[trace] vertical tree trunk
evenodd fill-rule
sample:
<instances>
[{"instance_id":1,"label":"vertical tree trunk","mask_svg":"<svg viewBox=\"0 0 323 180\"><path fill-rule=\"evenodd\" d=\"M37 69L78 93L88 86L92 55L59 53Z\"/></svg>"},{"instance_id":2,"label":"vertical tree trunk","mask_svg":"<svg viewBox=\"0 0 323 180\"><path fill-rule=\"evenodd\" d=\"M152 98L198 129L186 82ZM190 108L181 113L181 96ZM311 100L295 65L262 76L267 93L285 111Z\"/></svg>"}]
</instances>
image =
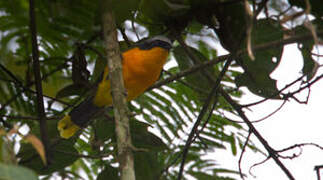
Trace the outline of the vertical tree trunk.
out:
<instances>
[{"instance_id":1,"label":"vertical tree trunk","mask_svg":"<svg viewBox=\"0 0 323 180\"><path fill-rule=\"evenodd\" d=\"M36 89L36 99L35 103L37 106L37 111L39 119L41 140L44 146L45 152L45 163L50 162L49 149L49 143L47 126L46 117L44 106L43 92L42 87L42 80L40 71L39 54L37 38L37 31L36 20L35 7L34 0L30 0L29 3L29 16L30 20L29 24L31 36L32 48L33 69L34 73Z\"/></svg>"},{"instance_id":2,"label":"vertical tree trunk","mask_svg":"<svg viewBox=\"0 0 323 180\"><path fill-rule=\"evenodd\" d=\"M113 11L107 11L103 13L103 27L104 35L108 66L109 70L109 75L111 86L111 92L113 100L114 114L116 126L116 130L118 153L118 158L120 166L121 180L135 180L134 166L134 162L132 150L129 121L128 116L128 111L126 99L125 95L126 93L123 80L122 73L122 63L120 53L119 45L117 39L117 33L115 21Z\"/></svg>"}]
</instances>

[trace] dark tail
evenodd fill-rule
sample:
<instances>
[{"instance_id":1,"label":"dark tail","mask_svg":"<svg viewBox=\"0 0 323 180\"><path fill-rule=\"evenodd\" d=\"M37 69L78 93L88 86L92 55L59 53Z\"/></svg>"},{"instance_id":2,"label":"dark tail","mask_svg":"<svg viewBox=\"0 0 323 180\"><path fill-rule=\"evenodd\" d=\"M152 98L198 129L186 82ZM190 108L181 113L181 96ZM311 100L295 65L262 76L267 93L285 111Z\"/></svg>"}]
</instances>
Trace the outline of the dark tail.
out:
<instances>
[{"instance_id":1,"label":"dark tail","mask_svg":"<svg viewBox=\"0 0 323 180\"><path fill-rule=\"evenodd\" d=\"M73 109L69 114L73 123L74 123L80 127L83 128L87 126L94 115L100 111L103 107L99 107L94 105L93 101L94 97L89 97L74 108Z\"/></svg>"}]
</instances>

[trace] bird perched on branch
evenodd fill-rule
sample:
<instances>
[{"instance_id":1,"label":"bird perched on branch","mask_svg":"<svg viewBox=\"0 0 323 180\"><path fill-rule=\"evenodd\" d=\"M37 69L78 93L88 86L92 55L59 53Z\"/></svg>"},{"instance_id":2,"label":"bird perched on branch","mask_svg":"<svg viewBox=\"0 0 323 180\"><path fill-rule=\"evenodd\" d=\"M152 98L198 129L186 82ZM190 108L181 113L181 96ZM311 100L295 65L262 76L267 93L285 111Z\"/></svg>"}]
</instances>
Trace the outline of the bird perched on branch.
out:
<instances>
[{"instance_id":1,"label":"bird perched on branch","mask_svg":"<svg viewBox=\"0 0 323 180\"><path fill-rule=\"evenodd\" d=\"M122 66L124 83L127 94L127 100L129 101L139 96L148 88L155 83L158 79L169 54L169 50L171 49L171 41L167 38L163 36L157 36L138 43L135 47L128 50L122 53ZM62 138L69 138L75 134L78 130L87 126L93 116L101 109L105 106L112 106L112 99L110 89L110 83L108 75L108 67L105 67L102 80L101 81L96 88L95 95L88 98L75 107L71 112L58 122L58 129Z\"/></svg>"}]
</instances>

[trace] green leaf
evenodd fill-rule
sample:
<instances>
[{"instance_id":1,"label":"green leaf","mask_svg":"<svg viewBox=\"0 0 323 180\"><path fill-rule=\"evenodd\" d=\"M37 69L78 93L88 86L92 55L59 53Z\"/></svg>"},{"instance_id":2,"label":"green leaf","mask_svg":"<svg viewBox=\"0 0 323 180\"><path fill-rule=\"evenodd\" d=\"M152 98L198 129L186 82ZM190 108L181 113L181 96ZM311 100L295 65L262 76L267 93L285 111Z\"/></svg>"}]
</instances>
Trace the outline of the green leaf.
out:
<instances>
[{"instance_id":1,"label":"green leaf","mask_svg":"<svg viewBox=\"0 0 323 180\"><path fill-rule=\"evenodd\" d=\"M235 138L233 132L230 137L231 137L230 140L231 138L230 142L232 154L235 155L237 154L237 148Z\"/></svg>"},{"instance_id":2,"label":"green leaf","mask_svg":"<svg viewBox=\"0 0 323 180\"><path fill-rule=\"evenodd\" d=\"M216 178L212 175L206 174L208 173L200 172L188 171L187 173L191 175L197 179L200 180L208 180Z\"/></svg>"},{"instance_id":3,"label":"green leaf","mask_svg":"<svg viewBox=\"0 0 323 180\"><path fill-rule=\"evenodd\" d=\"M91 166L90 166L86 164L84 159L79 159L79 161L78 161L80 166L87 176L87 179L90 180L94 180L93 173L90 173L95 170L91 169Z\"/></svg>"},{"instance_id":4,"label":"green leaf","mask_svg":"<svg viewBox=\"0 0 323 180\"><path fill-rule=\"evenodd\" d=\"M174 127L172 123L171 123L169 118L167 118L166 113L168 112L164 112L159 109L157 108L159 107L154 106L155 100L145 94L141 96L140 101L139 101L141 106L145 107L145 109L149 111L149 114L144 114L144 117L146 121L150 123L154 123L154 121L152 120L156 119L160 120L167 125L167 127L173 132L171 133L175 133Z\"/></svg>"},{"instance_id":5,"label":"green leaf","mask_svg":"<svg viewBox=\"0 0 323 180\"><path fill-rule=\"evenodd\" d=\"M59 131L58 133L57 125L58 121L54 120L49 120L51 121L47 121L47 133L49 138L52 139L60 138ZM37 123L32 126L30 126L31 130L30 133L35 135L39 138L41 137L40 132L40 127L39 123ZM74 138L73 140L71 139L70 141L74 141Z\"/></svg>"},{"instance_id":6,"label":"green leaf","mask_svg":"<svg viewBox=\"0 0 323 180\"><path fill-rule=\"evenodd\" d=\"M199 137L199 141L200 139L202 143L203 141L203 145L207 145L208 147L208 149L216 148L219 149L226 149L226 148L220 140L222 139L218 140L212 139L212 138L217 138L213 136L211 136L207 137L209 138ZM200 134L207 135L205 134L209 135L213 135L210 133L203 133L205 132L202 133ZM193 143L199 146L200 146L202 145L198 142ZM209 137L213 137L211 138Z\"/></svg>"},{"instance_id":7,"label":"green leaf","mask_svg":"<svg viewBox=\"0 0 323 180\"><path fill-rule=\"evenodd\" d=\"M216 49L213 48L209 46L209 45L202 41L198 41L198 49L201 54L203 54L203 56L200 55L196 55L201 57L199 58L204 62L208 60L210 60L217 57L217 53ZM212 69L210 68L208 68L209 72L211 70L212 72Z\"/></svg>"},{"instance_id":8,"label":"green leaf","mask_svg":"<svg viewBox=\"0 0 323 180\"><path fill-rule=\"evenodd\" d=\"M142 148L155 151L160 151L167 148L167 147L160 138L155 135L154 134L149 132L147 128L148 128L149 124L135 120L130 120L130 128L132 140L133 145L137 148ZM96 130L96 134L99 139L105 141L112 138L113 141L117 141L115 139L115 124L113 120L109 121L105 118L107 117L104 117L97 119L94 126Z\"/></svg>"},{"instance_id":9,"label":"green leaf","mask_svg":"<svg viewBox=\"0 0 323 180\"><path fill-rule=\"evenodd\" d=\"M84 94L86 90L82 85L76 84L71 84L69 85L68 85L59 90L56 95L56 98L63 98L71 96Z\"/></svg>"},{"instance_id":10,"label":"green leaf","mask_svg":"<svg viewBox=\"0 0 323 180\"><path fill-rule=\"evenodd\" d=\"M133 134L133 143L136 148L141 148L148 149L154 151L160 151L166 149L167 147L160 138L153 134L148 132L145 133ZM137 132L131 131L135 133Z\"/></svg>"},{"instance_id":11,"label":"green leaf","mask_svg":"<svg viewBox=\"0 0 323 180\"><path fill-rule=\"evenodd\" d=\"M115 126L114 119L112 118L108 120L106 116L102 117L98 117L95 121L94 126L97 138L103 141L105 141L109 139L113 138L115 142Z\"/></svg>"},{"instance_id":12,"label":"green leaf","mask_svg":"<svg viewBox=\"0 0 323 180\"><path fill-rule=\"evenodd\" d=\"M223 6L219 6L217 7L215 12L216 18L219 24L219 28L215 28L217 25L214 23L212 23L212 27L217 34L220 40L221 45L226 49L230 51L236 50L238 47L237 46L242 37L241 36L245 34L246 30L246 16L245 12L244 3L240 2L236 2L238 3L232 3L224 4Z\"/></svg>"},{"instance_id":13,"label":"green leaf","mask_svg":"<svg viewBox=\"0 0 323 180\"><path fill-rule=\"evenodd\" d=\"M5 58L3 58L3 64L17 79L21 80L25 78L27 72L28 66L29 65L24 64L16 57L12 54L10 53L9 52Z\"/></svg>"},{"instance_id":14,"label":"green leaf","mask_svg":"<svg viewBox=\"0 0 323 180\"><path fill-rule=\"evenodd\" d=\"M276 80L274 80L269 76L272 72L278 65L281 59L283 51L283 47L274 48L262 51L258 51L254 52L255 60L251 60L248 55L243 56L240 64L243 67L245 72L241 75L238 75L235 80L237 87L246 86L249 90L255 94L267 98L271 98L278 99L281 97L277 96L279 92L276 86ZM269 20L259 20L255 26L253 27L251 39L252 39L252 45L260 44L275 40L281 40L283 37L283 32L281 28L278 23L272 22Z\"/></svg>"},{"instance_id":15,"label":"green leaf","mask_svg":"<svg viewBox=\"0 0 323 180\"><path fill-rule=\"evenodd\" d=\"M201 31L204 26L196 21L192 21L189 25L187 29L189 30L187 31L193 34L199 33Z\"/></svg>"},{"instance_id":16,"label":"green leaf","mask_svg":"<svg viewBox=\"0 0 323 180\"><path fill-rule=\"evenodd\" d=\"M139 7L139 12L144 13L142 14L156 23L160 23L170 19L168 18L176 17L180 16L186 13L190 8L190 7L187 1L175 2L170 1L172 0L141 0Z\"/></svg>"},{"instance_id":17,"label":"green leaf","mask_svg":"<svg viewBox=\"0 0 323 180\"><path fill-rule=\"evenodd\" d=\"M91 152L93 152L92 145L92 144L87 141L84 140L80 138L78 138L76 142L75 146L77 146L80 151Z\"/></svg>"},{"instance_id":18,"label":"green leaf","mask_svg":"<svg viewBox=\"0 0 323 180\"><path fill-rule=\"evenodd\" d=\"M198 94L201 99L203 103L206 98L209 90L212 89L212 85L206 77L202 72L196 72L185 77L185 81L192 86L192 88L199 92L198 93ZM196 62L188 56L185 50L182 46L178 46L173 49L173 50L176 61L178 64L180 70L186 70L192 67L198 63ZM196 49L191 47L189 47L189 49L201 63L207 61L208 59L200 52ZM206 70L211 74L216 74L212 68L210 67L211 68L207 68L203 71L207 71ZM203 93L200 92L205 92Z\"/></svg>"},{"instance_id":19,"label":"green leaf","mask_svg":"<svg viewBox=\"0 0 323 180\"><path fill-rule=\"evenodd\" d=\"M182 126L187 125L187 121L186 123L184 119L191 120L191 118L183 107L184 106L180 103L183 99L179 96L175 96L177 95L171 93L168 91L164 91L161 89L162 92L164 92L172 98L176 103L172 102L160 93L159 93L152 91L149 93L154 96L152 103L160 108L160 110L166 113L171 116L172 120L175 121L176 125L176 127L178 130L182 130ZM175 104L179 107L180 111L176 108L175 109ZM186 116L182 115L181 114L182 111L185 115ZM173 107L172 105L173 103Z\"/></svg>"},{"instance_id":20,"label":"green leaf","mask_svg":"<svg viewBox=\"0 0 323 180\"><path fill-rule=\"evenodd\" d=\"M303 64L302 73L307 76L306 77L307 81L310 81L315 75L318 69L319 65L312 57L312 56L311 52L314 44L312 43L303 43L301 48L300 49L303 56Z\"/></svg>"},{"instance_id":21,"label":"green leaf","mask_svg":"<svg viewBox=\"0 0 323 180\"><path fill-rule=\"evenodd\" d=\"M166 149L167 147L160 138L153 134L149 132L147 128L148 128L149 124L144 123L139 121L131 120L130 124L132 136L132 141L133 143L136 148L142 148L154 151L160 151Z\"/></svg>"},{"instance_id":22,"label":"green leaf","mask_svg":"<svg viewBox=\"0 0 323 180\"><path fill-rule=\"evenodd\" d=\"M118 175L118 169L113 167L109 165L106 165L103 171L101 171L97 178L97 180L118 180L120 179Z\"/></svg>"},{"instance_id":23,"label":"green leaf","mask_svg":"<svg viewBox=\"0 0 323 180\"><path fill-rule=\"evenodd\" d=\"M107 61L100 58L98 58L95 63L94 72L93 70L92 79L92 83L95 83L101 80L99 79L102 79L102 75L104 71L105 66L106 68Z\"/></svg>"},{"instance_id":24,"label":"green leaf","mask_svg":"<svg viewBox=\"0 0 323 180\"><path fill-rule=\"evenodd\" d=\"M31 170L24 167L13 165L9 165L1 163L0 164L0 179L3 180L38 180L38 178L36 174L32 171Z\"/></svg>"},{"instance_id":25,"label":"green leaf","mask_svg":"<svg viewBox=\"0 0 323 180\"><path fill-rule=\"evenodd\" d=\"M306 76L307 81L311 80L315 75L317 70L318 70L319 64L313 59L312 55L312 51L315 46L314 45L314 39L312 40L302 41L298 43L298 47L302 54L303 58L303 66L302 71L303 75L307 75ZM299 26L295 28L295 32L298 34L303 34L311 32L309 30L303 26ZM317 29L321 28L323 27L323 23L319 20L315 20L312 22Z\"/></svg>"},{"instance_id":26,"label":"green leaf","mask_svg":"<svg viewBox=\"0 0 323 180\"><path fill-rule=\"evenodd\" d=\"M220 168L216 168L218 169L214 169L213 172L215 174L219 173L223 173L236 174L236 175L240 174L238 171L226 169Z\"/></svg>"},{"instance_id":27,"label":"green leaf","mask_svg":"<svg viewBox=\"0 0 323 180\"><path fill-rule=\"evenodd\" d=\"M246 86L251 92L262 97L276 99L280 99L279 94L279 92L276 86L276 80L271 79L268 74L267 74L263 72L259 71L255 79L251 77L246 73L243 74L238 76L235 80L238 87L242 86Z\"/></svg>"},{"instance_id":28,"label":"green leaf","mask_svg":"<svg viewBox=\"0 0 323 180\"><path fill-rule=\"evenodd\" d=\"M51 97L55 97L55 95L59 92L63 85L64 87L66 84L72 82L67 78L63 78L63 72L57 72L53 74L52 75L44 81L42 81L42 85L44 94ZM42 72L45 73L47 72Z\"/></svg>"},{"instance_id":29,"label":"green leaf","mask_svg":"<svg viewBox=\"0 0 323 180\"><path fill-rule=\"evenodd\" d=\"M255 57L254 61L250 59L248 55L243 56L243 63L247 68L252 70L255 69L254 71L259 70L263 70L267 73L271 73L278 65L281 59L281 58L283 51L283 46L275 48L272 48L267 50L259 51L254 52ZM254 46L258 44L262 44L275 40L282 40L283 38L283 31L279 24L275 21L273 22L270 20L259 20L255 25L252 30L252 37L251 35L252 45Z\"/></svg>"},{"instance_id":30,"label":"green leaf","mask_svg":"<svg viewBox=\"0 0 323 180\"><path fill-rule=\"evenodd\" d=\"M143 152L137 151L135 152L134 153L134 163L136 179L154 180L159 179L160 174L161 176L161 171L163 167L159 162L158 159L157 153L155 152Z\"/></svg>"},{"instance_id":31,"label":"green leaf","mask_svg":"<svg viewBox=\"0 0 323 180\"><path fill-rule=\"evenodd\" d=\"M78 159L77 154L78 156L78 152L73 146L74 144L75 143L69 140L61 140L59 143L51 148L50 156L51 158L51 163L45 168L40 158L30 144L25 145L25 144L22 146L20 151L18 155L17 156L21 158L19 162L19 164L30 168L34 170L41 175L48 174L52 173L56 171L61 170L67 166L71 165L72 163Z\"/></svg>"},{"instance_id":32,"label":"green leaf","mask_svg":"<svg viewBox=\"0 0 323 180\"><path fill-rule=\"evenodd\" d=\"M113 10L115 14L117 24L121 24L122 23L126 20L133 20L133 16L134 17L139 5L140 1L141 0L124 0L123 3L119 3L121 2L117 0L110 0L109 5Z\"/></svg>"}]
</instances>

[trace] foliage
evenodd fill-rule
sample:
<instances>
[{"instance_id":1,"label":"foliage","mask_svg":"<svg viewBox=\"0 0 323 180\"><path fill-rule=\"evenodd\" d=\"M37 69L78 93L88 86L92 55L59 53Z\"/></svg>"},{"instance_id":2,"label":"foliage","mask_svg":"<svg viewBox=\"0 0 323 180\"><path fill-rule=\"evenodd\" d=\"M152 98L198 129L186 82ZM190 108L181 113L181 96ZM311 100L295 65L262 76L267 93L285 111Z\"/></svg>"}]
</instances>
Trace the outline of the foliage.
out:
<instances>
[{"instance_id":1,"label":"foliage","mask_svg":"<svg viewBox=\"0 0 323 180\"><path fill-rule=\"evenodd\" d=\"M44 179L60 176L64 178L79 178L78 173L82 170L87 176L82 179L118 179L117 158L113 116L109 107L103 112L78 136L68 140L60 139L56 128L57 120L67 111L86 97L98 80L105 64L101 22L101 14L104 8L111 8L116 13L118 29L132 40L149 33L149 37L163 33L175 41L170 58L179 66L172 67L162 74L159 83L183 72L191 70L203 64L215 61L215 63L169 83L153 88L129 104L129 108L133 114L131 124L132 140L135 147L140 150L134 152L136 179L177 179L186 138L203 107L205 101L212 101L214 108L208 107L206 113L210 117L204 117L186 158L187 165L184 178L193 177L197 179L233 179L240 173L235 169L225 169L211 157L207 156L208 152L226 148L235 156L242 150L249 130L246 126L231 120L232 115L237 115L237 110L220 93L210 99L208 97L225 64L224 60L216 62L219 51L208 42L219 42L230 54L234 54L236 59L221 80L220 86L228 95L237 101L243 94L239 87L244 86L257 95L267 99L284 99L283 95L270 75L280 62L285 44L298 43L304 59L304 67L302 73L308 83L315 76L318 66L311 53L319 35L322 39L322 30L323 24L321 20L323 6L317 5L318 1L310 0L310 4L297 0L281 1L263 0L251 1L257 9L253 10L255 17L248 17L243 1L199 0L128 0L122 3L115 0L101 1L79 0L71 0L41 1L37 0L36 5L36 13L43 91L46 102L46 114L48 118L49 164L45 167L41 158L32 143L17 142L20 146L19 151L14 153L12 158L18 161L18 165L12 165L5 160L7 143L0 138L0 174L5 171L9 179L19 179L23 174L25 179L37 179L35 172ZM30 132L40 138L36 106L35 80L33 76L31 36L29 28L29 3L23 0L0 1L0 125L8 131L15 125L28 125ZM250 37L254 60L244 50ZM246 146L253 151L260 151L250 140ZM290 42L284 41L284 36L298 37ZM184 37L190 46L185 46L180 40ZM121 44L132 43L123 35L124 40ZM310 13L314 17L311 22L306 13ZM310 7L311 12L302 12ZM250 27L253 31L248 35Z\"/></svg>"}]
</instances>

